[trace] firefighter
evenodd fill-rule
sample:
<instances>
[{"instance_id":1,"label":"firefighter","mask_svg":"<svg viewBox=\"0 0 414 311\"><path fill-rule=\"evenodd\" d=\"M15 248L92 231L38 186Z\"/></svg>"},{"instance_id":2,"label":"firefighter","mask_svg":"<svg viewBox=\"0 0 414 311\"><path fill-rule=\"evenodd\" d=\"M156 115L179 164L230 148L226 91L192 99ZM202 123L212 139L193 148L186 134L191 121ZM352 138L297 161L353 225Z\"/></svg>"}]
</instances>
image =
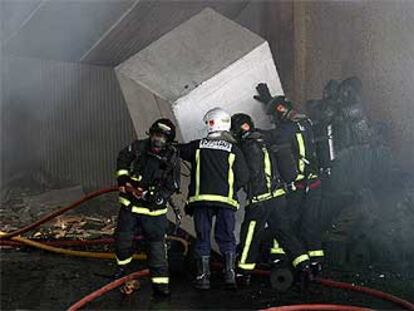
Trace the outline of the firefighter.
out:
<instances>
[{"instance_id":1,"label":"firefighter","mask_svg":"<svg viewBox=\"0 0 414 311\"><path fill-rule=\"evenodd\" d=\"M184 144L179 146L180 156L185 160L191 162L192 167L187 210L193 215L196 234L195 248L197 267L197 275L193 286L198 289L210 289L210 253L211 249L210 236L213 216L216 216L215 229L215 238L225 262L224 279L227 288L236 288L235 271L235 261L236 241L234 233L235 227L235 213L239 206L237 195L238 190L248 182L248 170L242 153L235 143L234 139L229 132L231 127L231 116L221 108L215 108L208 111L203 118L206 125L208 133L207 137Z\"/></svg>"},{"instance_id":2,"label":"firefighter","mask_svg":"<svg viewBox=\"0 0 414 311\"><path fill-rule=\"evenodd\" d=\"M172 194L180 189L180 164L177 150L172 144L175 137L175 126L169 119L161 118L154 122L149 130L149 138L135 141L120 151L117 160L117 179L120 193L119 194L120 209L115 234L116 259L118 267L114 277L119 278L125 274L134 252L133 247L133 238L137 228L141 229L149 247L148 254L148 265L150 270L154 296L162 297L170 295L166 244L165 240L167 227L167 202Z\"/></svg>"},{"instance_id":3,"label":"firefighter","mask_svg":"<svg viewBox=\"0 0 414 311\"><path fill-rule=\"evenodd\" d=\"M243 276L255 268L257 258L259 254L259 250L265 234L265 227L267 223L272 237L276 237L288 254L295 270L309 274L309 257L304 246L296 236L291 225L286 203L284 186L285 182L290 183L296 179L297 171L289 148L283 148L276 152L270 152L264 140L264 136L255 126L250 116L242 113L232 115L232 132L239 143L248 165L250 178L246 188L247 198L244 220L242 224L240 237L241 245L241 254L238 266Z\"/></svg>"},{"instance_id":4,"label":"firefighter","mask_svg":"<svg viewBox=\"0 0 414 311\"><path fill-rule=\"evenodd\" d=\"M324 258L324 252L322 248L321 237L321 227L319 219L320 206L321 202L321 182L318 176L318 161L316 155L313 135L312 130L312 124L309 118L293 109L292 103L283 96L271 97L266 84L262 83L256 88L260 96L253 97L266 105L267 114L271 116L276 128L272 130L264 131L266 141L272 144L279 140L286 140L289 148L291 149L297 164L297 168L298 174L287 196L288 208L291 214L292 221L296 226L301 234L301 239L305 244L307 248L311 263L311 267L313 274L317 274L321 271Z\"/></svg>"}]
</instances>

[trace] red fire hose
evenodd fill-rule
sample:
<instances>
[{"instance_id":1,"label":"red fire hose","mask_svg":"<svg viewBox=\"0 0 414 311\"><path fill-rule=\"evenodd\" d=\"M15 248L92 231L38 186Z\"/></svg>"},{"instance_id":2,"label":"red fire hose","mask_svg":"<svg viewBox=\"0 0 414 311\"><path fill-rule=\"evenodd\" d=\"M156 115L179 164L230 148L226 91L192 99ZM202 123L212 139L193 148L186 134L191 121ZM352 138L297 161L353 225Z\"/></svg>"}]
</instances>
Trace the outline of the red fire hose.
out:
<instances>
[{"instance_id":1,"label":"red fire hose","mask_svg":"<svg viewBox=\"0 0 414 311\"><path fill-rule=\"evenodd\" d=\"M0 240L10 239L10 238L27 232L60 215L74 208L95 197L99 196L103 194L112 192L119 191L118 187L112 187L110 188L105 188L91 193L87 195L83 198L79 200L68 206L59 209L51 213L46 215L40 219L33 223L17 230L5 234L0 236Z\"/></svg>"},{"instance_id":2,"label":"red fire hose","mask_svg":"<svg viewBox=\"0 0 414 311\"><path fill-rule=\"evenodd\" d=\"M320 311L373 311L373 309L370 309L361 307L344 305L328 304L303 304L299 305L292 305L276 307L272 307L267 309L263 309L260 311L309 311L313 310Z\"/></svg>"},{"instance_id":3,"label":"red fire hose","mask_svg":"<svg viewBox=\"0 0 414 311\"><path fill-rule=\"evenodd\" d=\"M378 290L365 287L332 280L328 279L318 278L317 277L316 282L324 286L336 288L344 289L365 294L394 303L408 310L414 311L414 304L407 301L398 297L392 295Z\"/></svg>"},{"instance_id":4,"label":"red fire hose","mask_svg":"<svg viewBox=\"0 0 414 311\"><path fill-rule=\"evenodd\" d=\"M360 286L355 286L347 283L339 282L327 279L317 278L316 282L324 286L349 290L365 294L392 302L408 310L414 311L414 304L392 295L381 291ZM83 198L68 206L57 210L43 217L36 222L14 231L0 236L0 240L6 240L29 231L35 228L61 214L80 205L85 202L93 198L106 193L118 191L118 187L107 188L102 189L87 195ZM76 310L84 305L88 302L119 286L129 280L149 274L148 270L142 270L108 284L97 291L87 296L69 308L69 310ZM298 306L288 306L272 308L267 310L368 310L366 309L349 306L340 306L336 309L332 309L332 305L300 305ZM271 272L264 270L255 270L254 273L258 275L269 275ZM137 190L129 187L128 191L134 192ZM82 241L83 244L93 243L93 241L88 242ZM281 308L297 308L295 309L279 309ZM14 242L12 241L2 241L2 246L4 242ZM71 242L75 244L79 242ZM176 239L183 239L174 237ZM8 245L14 245L12 243Z\"/></svg>"},{"instance_id":5,"label":"red fire hose","mask_svg":"<svg viewBox=\"0 0 414 311\"><path fill-rule=\"evenodd\" d=\"M394 303L406 309L407 310L414 311L414 304L410 303L410 302L400 298L384 292L378 290L365 287L361 286L353 285L348 283L335 281L328 279L320 278L316 278L316 282L321 285L328 287L337 288L348 290L364 294ZM265 276L269 276L271 271L259 269L255 269L252 273L256 275ZM222 267L222 263L212 263L212 266L218 268ZM306 310L304 309L297 309L300 310ZM311 310L317 310L316 308Z\"/></svg>"},{"instance_id":6,"label":"red fire hose","mask_svg":"<svg viewBox=\"0 0 414 311\"><path fill-rule=\"evenodd\" d=\"M75 246L98 245L105 245L114 243L114 238L101 238L103 239L87 240L66 240L58 241L60 240L53 241L31 240L34 241L39 242L43 244L57 247L68 246ZM169 240L176 241L182 244L184 249L183 254L185 256L187 255L189 246L187 241L181 237L173 236L167 236L166 239ZM21 242L15 241L11 241L8 240L4 241L0 241L0 246L4 245L16 247L25 246L25 244ZM133 240L142 240L144 236L136 236Z\"/></svg>"},{"instance_id":7,"label":"red fire hose","mask_svg":"<svg viewBox=\"0 0 414 311\"><path fill-rule=\"evenodd\" d=\"M133 279L136 279L145 276L149 275L149 271L150 270L146 269L144 270L138 271L116 280L106 285L86 296L68 308L68 311L75 311L79 309L88 303L101 296L107 292L116 288L120 286L124 283Z\"/></svg>"}]
</instances>

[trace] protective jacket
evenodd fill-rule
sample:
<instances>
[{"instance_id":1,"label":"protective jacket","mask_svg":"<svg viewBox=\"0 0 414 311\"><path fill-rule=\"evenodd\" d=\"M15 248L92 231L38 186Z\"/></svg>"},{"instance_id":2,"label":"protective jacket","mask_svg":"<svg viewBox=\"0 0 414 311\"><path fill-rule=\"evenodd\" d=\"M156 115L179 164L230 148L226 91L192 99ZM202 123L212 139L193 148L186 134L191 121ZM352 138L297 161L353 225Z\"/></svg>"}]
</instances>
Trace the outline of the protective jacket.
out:
<instances>
[{"instance_id":1,"label":"protective jacket","mask_svg":"<svg viewBox=\"0 0 414 311\"><path fill-rule=\"evenodd\" d=\"M135 141L120 151L117 160L117 169L118 185L123 186L127 183L131 184L135 187L146 194L140 198L129 193L120 193L120 203L131 208L132 212L145 215L156 216L167 213L166 203L170 196L175 192L179 190L180 184L180 164L177 150L174 146L169 145L156 154L152 152L149 139Z\"/></svg>"},{"instance_id":2,"label":"protective jacket","mask_svg":"<svg viewBox=\"0 0 414 311\"><path fill-rule=\"evenodd\" d=\"M198 204L225 207L238 208L239 204L237 196L237 191L247 183L249 177L247 166L241 151L234 142L223 135L215 138L204 138L200 140L195 140L186 144L179 145L180 157L185 160L190 162L192 166L191 179L189 187L188 203L194 206Z\"/></svg>"},{"instance_id":3,"label":"protective jacket","mask_svg":"<svg viewBox=\"0 0 414 311\"><path fill-rule=\"evenodd\" d=\"M279 150L290 148L295 161L298 174L295 180L296 182L308 180L317 178L318 168L318 162L316 154L312 129L312 122L308 119L300 119L302 120L294 121L286 120L278 124L276 129L270 130L262 131L268 144L273 145Z\"/></svg>"},{"instance_id":4,"label":"protective jacket","mask_svg":"<svg viewBox=\"0 0 414 311\"><path fill-rule=\"evenodd\" d=\"M264 140L264 135L257 130L248 132L243 135L240 143L240 147L245 157L249 170L250 178L246 188L248 203L255 203L264 201L285 194L284 188L284 183L293 181L296 176L296 170L294 162L290 152L286 148L277 152L270 151Z\"/></svg>"}]
</instances>

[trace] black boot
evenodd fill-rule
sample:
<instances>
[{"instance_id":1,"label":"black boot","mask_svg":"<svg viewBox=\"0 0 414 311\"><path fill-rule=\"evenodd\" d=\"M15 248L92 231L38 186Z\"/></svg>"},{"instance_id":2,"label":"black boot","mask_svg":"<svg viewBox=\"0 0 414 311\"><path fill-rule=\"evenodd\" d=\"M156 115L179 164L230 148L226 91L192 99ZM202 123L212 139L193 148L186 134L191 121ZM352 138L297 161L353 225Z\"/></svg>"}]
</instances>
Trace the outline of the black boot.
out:
<instances>
[{"instance_id":1,"label":"black boot","mask_svg":"<svg viewBox=\"0 0 414 311\"><path fill-rule=\"evenodd\" d=\"M169 297L171 295L170 291L169 286L168 284L153 284L153 295L154 297L163 298Z\"/></svg>"},{"instance_id":2,"label":"black boot","mask_svg":"<svg viewBox=\"0 0 414 311\"><path fill-rule=\"evenodd\" d=\"M225 256L225 265L224 278L226 287L230 289L236 289L237 287L236 282L235 261L235 253L226 253Z\"/></svg>"},{"instance_id":3,"label":"black boot","mask_svg":"<svg viewBox=\"0 0 414 311\"><path fill-rule=\"evenodd\" d=\"M307 293L309 286L309 285L314 279L309 263L303 265L298 269L297 274L297 280L301 293L303 294Z\"/></svg>"},{"instance_id":4,"label":"black boot","mask_svg":"<svg viewBox=\"0 0 414 311\"><path fill-rule=\"evenodd\" d=\"M311 271L314 277L320 276L322 274L323 266L322 262L320 261L311 261L310 267L311 269Z\"/></svg>"},{"instance_id":5,"label":"black boot","mask_svg":"<svg viewBox=\"0 0 414 311\"><path fill-rule=\"evenodd\" d=\"M198 258L197 259L197 274L196 278L194 282L194 287L198 289L206 290L210 289L210 257L208 256L202 256Z\"/></svg>"},{"instance_id":6,"label":"black boot","mask_svg":"<svg viewBox=\"0 0 414 311\"><path fill-rule=\"evenodd\" d=\"M116 280L125 276L126 274L126 267L122 266L117 266L117 267L114 274L113 273L112 279L115 280Z\"/></svg>"}]
</instances>

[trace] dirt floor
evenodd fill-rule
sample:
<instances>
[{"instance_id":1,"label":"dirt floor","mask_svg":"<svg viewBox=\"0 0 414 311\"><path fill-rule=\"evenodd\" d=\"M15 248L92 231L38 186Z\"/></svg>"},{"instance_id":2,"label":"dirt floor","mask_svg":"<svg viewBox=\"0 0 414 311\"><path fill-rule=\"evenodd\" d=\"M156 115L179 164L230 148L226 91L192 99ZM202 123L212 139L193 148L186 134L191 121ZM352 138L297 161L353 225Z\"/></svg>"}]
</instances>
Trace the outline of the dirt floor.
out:
<instances>
[{"instance_id":1,"label":"dirt floor","mask_svg":"<svg viewBox=\"0 0 414 311\"><path fill-rule=\"evenodd\" d=\"M3 249L1 253L1 310L27 309L46 310L64 310L86 295L109 282L109 276L115 271L112 261L68 257L32 250ZM170 310L197 309L258 309L274 306L312 302L345 304L369 307L375 309L400 309L393 304L377 299L336 289L325 288L314 284L306 298L296 288L292 288L288 293L278 295L271 287L268 280L263 277L255 277L250 288L241 288L236 291L226 291L222 286L219 271L213 277L213 289L207 292L200 292L193 289L191 285L191 275L186 268L182 270L188 272L175 273L172 277L172 295L170 299L159 301L154 300L151 296L151 288L148 279L142 279L142 288L128 298L124 298L116 289L87 305L87 309L104 309L108 310L129 309L166 309ZM379 289L412 301L414 296L414 276L377 272L373 268L365 271L340 271L332 269L325 272L327 277ZM136 263L134 268L139 269L142 264Z\"/></svg>"}]
</instances>

